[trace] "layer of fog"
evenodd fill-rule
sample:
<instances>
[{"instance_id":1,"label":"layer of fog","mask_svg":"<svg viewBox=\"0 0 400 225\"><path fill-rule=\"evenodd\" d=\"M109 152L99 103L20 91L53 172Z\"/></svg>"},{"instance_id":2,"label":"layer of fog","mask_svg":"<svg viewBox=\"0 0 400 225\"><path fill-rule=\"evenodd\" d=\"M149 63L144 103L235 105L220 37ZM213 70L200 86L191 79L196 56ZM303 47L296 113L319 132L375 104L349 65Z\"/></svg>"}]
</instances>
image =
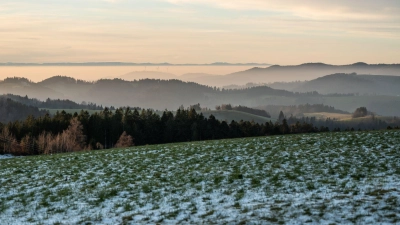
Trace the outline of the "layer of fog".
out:
<instances>
[{"instance_id":1,"label":"layer of fog","mask_svg":"<svg viewBox=\"0 0 400 225\"><path fill-rule=\"evenodd\" d=\"M136 74L134 79L140 79L149 78L151 73L157 74L157 76L153 76L154 79L179 79L182 75L195 73L197 74L224 75L240 71L244 71L253 68L250 66L17 66L0 66L0 79L2 80L8 77L25 77L35 82L39 82L50 77L60 75L88 81L95 81L99 79L107 79L120 78L128 74L132 73ZM194 75L187 75L190 77Z\"/></svg>"}]
</instances>

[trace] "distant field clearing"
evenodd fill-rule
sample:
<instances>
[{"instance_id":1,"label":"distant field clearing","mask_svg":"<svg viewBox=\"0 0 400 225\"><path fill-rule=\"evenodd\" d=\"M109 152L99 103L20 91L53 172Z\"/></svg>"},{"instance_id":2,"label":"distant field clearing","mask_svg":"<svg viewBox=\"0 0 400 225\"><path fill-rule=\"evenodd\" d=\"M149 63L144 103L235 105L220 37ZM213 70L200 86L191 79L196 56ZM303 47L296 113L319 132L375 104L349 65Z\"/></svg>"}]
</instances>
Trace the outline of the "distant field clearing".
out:
<instances>
[{"instance_id":1,"label":"distant field clearing","mask_svg":"<svg viewBox=\"0 0 400 225\"><path fill-rule=\"evenodd\" d=\"M319 120L324 120L328 118L340 120L352 119L352 115L350 114L333 113L323 112L319 112L317 113L303 113L304 117L314 117Z\"/></svg>"}]
</instances>

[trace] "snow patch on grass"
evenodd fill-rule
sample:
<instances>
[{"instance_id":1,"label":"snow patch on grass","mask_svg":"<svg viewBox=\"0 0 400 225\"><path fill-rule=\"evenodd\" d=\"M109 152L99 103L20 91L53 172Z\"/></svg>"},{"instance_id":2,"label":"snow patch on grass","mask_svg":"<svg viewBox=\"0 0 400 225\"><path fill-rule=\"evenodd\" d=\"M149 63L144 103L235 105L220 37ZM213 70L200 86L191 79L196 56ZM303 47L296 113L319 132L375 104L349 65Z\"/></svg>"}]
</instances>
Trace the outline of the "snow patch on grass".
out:
<instances>
[{"instance_id":1,"label":"snow patch on grass","mask_svg":"<svg viewBox=\"0 0 400 225\"><path fill-rule=\"evenodd\" d=\"M400 131L384 132L365 132L308 134L170 144L56 155L15 158L0 161L0 221L4 224L77 224L92 223L97 224L190 223L235 223L243 222L257 224L279 223L300 224L311 222L315 224L352 223L368 224L385 223L400 223Z\"/></svg>"},{"instance_id":2,"label":"snow patch on grass","mask_svg":"<svg viewBox=\"0 0 400 225\"><path fill-rule=\"evenodd\" d=\"M14 158L17 157L10 154L2 154L4 155L0 154L0 160L3 159L7 159Z\"/></svg>"}]
</instances>

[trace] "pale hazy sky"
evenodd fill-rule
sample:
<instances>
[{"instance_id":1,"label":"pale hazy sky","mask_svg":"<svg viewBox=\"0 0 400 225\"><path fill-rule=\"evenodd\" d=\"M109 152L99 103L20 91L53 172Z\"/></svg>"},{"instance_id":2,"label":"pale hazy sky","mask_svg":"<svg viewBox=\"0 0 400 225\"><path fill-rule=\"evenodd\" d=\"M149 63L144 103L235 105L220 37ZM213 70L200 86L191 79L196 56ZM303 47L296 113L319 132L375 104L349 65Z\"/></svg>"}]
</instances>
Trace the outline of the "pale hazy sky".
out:
<instances>
[{"instance_id":1,"label":"pale hazy sky","mask_svg":"<svg viewBox=\"0 0 400 225\"><path fill-rule=\"evenodd\" d=\"M400 0L337 0L333 1L313 0L121 0L0 0L0 62L92 62L99 61L196 63L227 62L255 62L287 65L308 62L322 62L334 64L347 64L359 61L370 63L400 63Z\"/></svg>"}]
</instances>

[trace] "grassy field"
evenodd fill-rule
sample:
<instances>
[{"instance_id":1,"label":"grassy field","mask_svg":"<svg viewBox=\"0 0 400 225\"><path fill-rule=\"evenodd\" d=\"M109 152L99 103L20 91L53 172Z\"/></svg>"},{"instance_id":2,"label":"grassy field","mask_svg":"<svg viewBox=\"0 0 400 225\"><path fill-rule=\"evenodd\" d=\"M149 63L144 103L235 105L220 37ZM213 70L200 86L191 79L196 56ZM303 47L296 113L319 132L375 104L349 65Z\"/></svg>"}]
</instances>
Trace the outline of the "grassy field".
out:
<instances>
[{"instance_id":1,"label":"grassy field","mask_svg":"<svg viewBox=\"0 0 400 225\"><path fill-rule=\"evenodd\" d=\"M400 131L376 131L372 132L350 132L278 136L159 145L55 155L0 159L0 224L173 224L180 223L187 224L240 223L261 224L278 223L301 224L307 223L322 224L390 224L400 223Z\"/></svg>"}]
</instances>

